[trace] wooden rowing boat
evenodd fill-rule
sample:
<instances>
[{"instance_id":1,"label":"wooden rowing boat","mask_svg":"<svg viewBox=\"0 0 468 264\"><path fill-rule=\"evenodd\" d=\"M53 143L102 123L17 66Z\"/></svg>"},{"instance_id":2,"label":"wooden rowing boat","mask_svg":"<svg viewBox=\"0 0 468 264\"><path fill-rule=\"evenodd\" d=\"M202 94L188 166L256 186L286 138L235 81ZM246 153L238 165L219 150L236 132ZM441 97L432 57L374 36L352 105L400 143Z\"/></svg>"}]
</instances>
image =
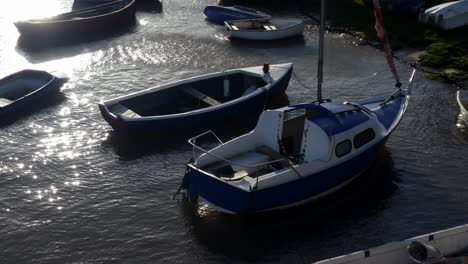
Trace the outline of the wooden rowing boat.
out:
<instances>
[{"instance_id":1,"label":"wooden rowing boat","mask_svg":"<svg viewBox=\"0 0 468 264\"><path fill-rule=\"evenodd\" d=\"M14 22L22 38L27 38L40 39L45 37L49 38L78 35L110 30L113 30L120 25L125 25L134 20L136 4L136 0L118 0L71 12L60 14L52 17Z\"/></svg>"},{"instance_id":2,"label":"wooden rowing boat","mask_svg":"<svg viewBox=\"0 0 468 264\"><path fill-rule=\"evenodd\" d=\"M11 116L45 99L58 92L63 82L67 78L60 78L45 71L31 70L24 70L8 76L0 80L0 119L2 120Z\"/></svg>"},{"instance_id":3,"label":"wooden rowing boat","mask_svg":"<svg viewBox=\"0 0 468 264\"><path fill-rule=\"evenodd\" d=\"M198 76L166 84L103 102L99 106L102 116L116 131L127 134L146 134L150 135L179 133L188 134L218 127L224 122L230 122L258 116L264 109L269 97L283 93L287 88L292 72L292 63L271 65L270 79L265 79L262 72L262 66L235 69Z\"/></svg>"}]
</instances>

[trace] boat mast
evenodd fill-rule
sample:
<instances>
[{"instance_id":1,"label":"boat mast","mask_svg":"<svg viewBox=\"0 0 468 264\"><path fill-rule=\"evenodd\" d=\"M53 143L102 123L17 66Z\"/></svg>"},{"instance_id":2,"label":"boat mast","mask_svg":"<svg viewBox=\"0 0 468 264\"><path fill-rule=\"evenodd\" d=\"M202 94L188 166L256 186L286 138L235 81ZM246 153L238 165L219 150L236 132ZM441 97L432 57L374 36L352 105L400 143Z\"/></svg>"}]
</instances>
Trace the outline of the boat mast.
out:
<instances>
[{"instance_id":1,"label":"boat mast","mask_svg":"<svg viewBox=\"0 0 468 264\"><path fill-rule=\"evenodd\" d=\"M325 15L326 5L325 7L326 0L321 0L321 15L320 19L319 36L319 53L318 62L317 79L318 83L317 84L317 100L319 104L322 102L322 91L323 73L323 69L324 41L324 35L325 19Z\"/></svg>"}]
</instances>

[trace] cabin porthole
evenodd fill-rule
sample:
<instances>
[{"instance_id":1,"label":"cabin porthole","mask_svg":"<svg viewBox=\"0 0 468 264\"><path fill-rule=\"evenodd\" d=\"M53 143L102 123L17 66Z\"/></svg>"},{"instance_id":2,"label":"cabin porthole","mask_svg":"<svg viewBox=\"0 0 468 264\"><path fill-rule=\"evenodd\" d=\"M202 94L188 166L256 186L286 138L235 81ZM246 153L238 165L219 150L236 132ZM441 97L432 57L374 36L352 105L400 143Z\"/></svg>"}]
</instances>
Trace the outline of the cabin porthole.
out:
<instances>
[{"instance_id":1,"label":"cabin porthole","mask_svg":"<svg viewBox=\"0 0 468 264\"><path fill-rule=\"evenodd\" d=\"M352 148L352 145L351 140L344 140L336 145L335 149L335 153L338 158L343 156L351 152Z\"/></svg>"},{"instance_id":2,"label":"cabin porthole","mask_svg":"<svg viewBox=\"0 0 468 264\"><path fill-rule=\"evenodd\" d=\"M365 130L356 135L353 140L354 146L357 149L374 139L376 135L373 129L371 128L369 128Z\"/></svg>"}]
</instances>

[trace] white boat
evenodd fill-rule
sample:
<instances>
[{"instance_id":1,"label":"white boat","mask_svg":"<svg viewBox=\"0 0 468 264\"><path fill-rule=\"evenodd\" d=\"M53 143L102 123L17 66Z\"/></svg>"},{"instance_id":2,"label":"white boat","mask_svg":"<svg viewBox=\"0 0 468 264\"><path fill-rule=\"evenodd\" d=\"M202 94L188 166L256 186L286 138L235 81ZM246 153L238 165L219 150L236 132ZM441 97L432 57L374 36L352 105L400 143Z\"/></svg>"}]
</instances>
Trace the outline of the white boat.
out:
<instances>
[{"instance_id":1,"label":"white boat","mask_svg":"<svg viewBox=\"0 0 468 264\"><path fill-rule=\"evenodd\" d=\"M460 109L460 112L464 121L468 124L468 91L464 90L461 90L457 91L457 101L459 105Z\"/></svg>"},{"instance_id":2,"label":"white boat","mask_svg":"<svg viewBox=\"0 0 468 264\"><path fill-rule=\"evenodd\" d=\"M468 24L468 0L462 0L458 1L450 2L434 6L420 13L419 18L421 22L434 24L444 29L452 29L464 26Z\"/></svg>"},{"instance_id":3,"label":"white boat","mask_svg":"<svg viewBox=\"0 0 468 264\"><path fill-rule=\"evenodd\" d=\"M259 19L251 19L243 20L225 21L225 27L229 36L235 38L254 40L273 40L287 38L300 35L303 33L305 27L303 19L298 18L263 18Z\"/></svg>"},{"instance_id":4,"label":"white boat","mask_svg":"<svg viewBox=\"0 0 468 264\"><path fill-rule=\"evenodd\" d=\"M462 254L468 249L468 224L415 237L399 242L392 242L381 246L344 255L313 263L316 264L389 264L436 263L443 264L468 263L468 257L453 257ZM426 254L427 258L432 257L432 259L424 259L424 251L431 254ZM426 249L422 248L421 245L422 243ZM432 246L436 250L431 250ZM421 251L423 254L419 254Z\"/></svg>"}]
</instances>

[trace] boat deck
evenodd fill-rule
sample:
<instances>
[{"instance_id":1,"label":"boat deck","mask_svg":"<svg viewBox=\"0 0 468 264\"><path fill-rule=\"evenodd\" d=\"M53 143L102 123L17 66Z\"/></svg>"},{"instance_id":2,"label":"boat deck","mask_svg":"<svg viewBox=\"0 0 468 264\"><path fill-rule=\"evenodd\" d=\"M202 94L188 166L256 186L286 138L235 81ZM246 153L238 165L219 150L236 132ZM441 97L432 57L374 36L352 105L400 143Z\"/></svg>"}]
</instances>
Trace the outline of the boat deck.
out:
<instances>
[{"instance_id":1,"label":"boat deck","mask_svg":"<svg viewBox=\"0 0 468 264\"><path fill-rule=\"evenodd\" d=\"M232 181L241 179L247 176L254 178L276 171L278 171L294 165L295 163L276 151L266 146L259 146L253 151L246 152L232 157L227 161L221 161L210 164L206 167L203 170L223 179ZM255 166L259 164L265 164L263 165Z\"/></svg>"}]
</instances>

